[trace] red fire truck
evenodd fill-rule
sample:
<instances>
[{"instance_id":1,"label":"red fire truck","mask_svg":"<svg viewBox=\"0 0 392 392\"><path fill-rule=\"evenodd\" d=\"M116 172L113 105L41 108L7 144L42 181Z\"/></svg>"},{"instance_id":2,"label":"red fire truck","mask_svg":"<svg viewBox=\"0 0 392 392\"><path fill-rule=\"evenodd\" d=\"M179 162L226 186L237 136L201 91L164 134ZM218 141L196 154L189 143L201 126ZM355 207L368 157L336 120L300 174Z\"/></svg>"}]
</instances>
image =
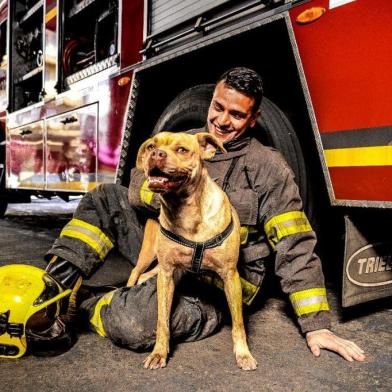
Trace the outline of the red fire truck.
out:
<instances>
[{"instance_id":1,"label":"red fire truck","mask_svg":"<svg viewBox=\"0 0 392 392\"><path fill-rule=\"evenodd\" d=\"M176 131L203 125L214 83L221 73L232 66L248 66L258 71L263 77L266 97L258 123L261 141L280 150L293 168L308 213L315 217L326 200L333 219L345 221L344 289L343 302L346 306L392 294L392 247L387 228L392 200L392 57L389 51L392 40L392 2L388 0L139 0L2 0L0 5L0 211L3 215L8 203L33 194L46 196L59 195L65 199L71 194L86 192L101 183L118 182L127 185L138 147L143 140L162 129Z\"/></svg>"}]
</instances>

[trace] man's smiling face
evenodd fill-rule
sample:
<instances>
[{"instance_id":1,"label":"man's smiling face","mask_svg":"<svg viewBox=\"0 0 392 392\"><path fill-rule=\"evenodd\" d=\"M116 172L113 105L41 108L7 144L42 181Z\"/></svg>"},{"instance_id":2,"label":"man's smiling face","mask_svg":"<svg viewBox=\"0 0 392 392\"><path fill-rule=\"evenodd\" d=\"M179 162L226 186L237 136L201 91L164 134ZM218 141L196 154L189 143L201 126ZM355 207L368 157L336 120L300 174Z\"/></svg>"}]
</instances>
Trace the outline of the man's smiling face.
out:
<instances>
[{"instance_id":1,"label":"man's smiling face","mask_svg":"<svg viewBox=\"0 0 392 392\"><path fill-rule=\"evenodd\" d=\"M254 103L254 99L226 85L224 81L220 81L216 86L209 109L207 121L209 132L218 138L224 143L239 137L248 129L255 125L259 111L253 111Z\"/></svg>"}]
</instances>

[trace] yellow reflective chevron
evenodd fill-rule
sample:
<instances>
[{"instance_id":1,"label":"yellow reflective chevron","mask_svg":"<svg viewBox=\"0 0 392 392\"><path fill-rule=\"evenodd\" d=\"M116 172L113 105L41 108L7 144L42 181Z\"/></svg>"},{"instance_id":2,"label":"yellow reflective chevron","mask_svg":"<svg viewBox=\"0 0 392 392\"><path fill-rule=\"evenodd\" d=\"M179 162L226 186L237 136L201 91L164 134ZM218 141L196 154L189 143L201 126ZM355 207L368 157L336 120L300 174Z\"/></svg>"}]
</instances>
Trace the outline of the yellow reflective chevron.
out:
<instances>
[{"instance_id":1,"label":"yellow reflective chevron","mask_svg":"<svg viewBox=\"0 0 392 392\"><path fill-rule=\"evenodd\" d=\"M154 196L154 192L151 191L148 187L148 180L146 179L143 183L140 189L140 197L141 201L145 204L150 205L153 197Z\"/></svg>"},{"instance_id":2,"label":"yellow reflective chevron","mask_svg":"<svg viewBox=\"0 0 392 392\"><path fill-rule=\"evenodd\" d=\"M242 245L247 243L249 233L249 229L248 226L241 226L240 231L240 244Z\"/></svg>"},{"instance_id":3,"label":"yellow reflective chevron","mask_svg":"<svg viewBox=\"0 0 392 392\"><path fill-rule=\"evenodd\" d=\"M328 311L329 307L326 295L326 288L313 288L295 292L290 294L290 300L297 316L300 316L314 312L323 311Z\"/></svg>"},{"instance_id":4,"label":"yellow reflective chevron","mask_svg":"<svg viewBox=\"0 0 392 392\"><path fill-rule=\"evenodd\" d=\"M260 288L260 287L255 285L241 277L240 278L242 289L242 300L246 305L250 305L256 296Z\"/></svg>"},{"instance_id":5,"label":"yellow reflective chevron","mask_svg":"<svg viewBox=\"0 0 392 392\"><path fill-rule=\"evenodd\" d=\"M392 165L392 146L388 145L389 146L378 146L360 147L348 148L328 149L324 151L328 167L351 167L384 166L388 166Z\"/></svg>"},{"instance_id":6,"label":"yellow reflective chevron","mask_svg":"<svg viewBox=\"0 0 392 392\"><path fill-rule=\"evenodd\" d=\"M57 7L52 8L46 15L45 18L45 22L47 23L52 20L52 19L56 17L57 13Z\"/></svg>"},{"instance_id":7,"label":"yellow reflective chevron","mask_svg":"<svg viewBox=\"0 0 392 392\"><path fill-rule=\"evenodd\" d=\"M109 292L99 299L94 308L93 316L91 317L90 322L91 324L99 335L103 337L106 337L106 333L104 329L102 320L101 315L101 310L103 306L106 306L110 304L112 300L113 296L113 295L116 290L112 290L114 291Z\"/></svg>"},{"instance_id":8,"label":"yellow reflective chevron","mask_svg":"<svg viewBox=\"0 0 392 392\"><path fill-rule=\"evenodd\" d=\"M260 287L255 285L241 277L240 278L241 285L242 291L242 302L246 304L246 305L250 305L256 296L260 288ZM223 290L224 288L223 280L217 275L202 275L198 276L201 280L209 284L213 284L220 289Z\"/></svg>"},{"instance_id":9,"label":"yellow reflective chevron","mask_svg":"<svg viewBox=\"0 0 392 392\"><path fill-rule=\"evenodd\" d=\"M240 231L240 244L243 245L247 244L249 235L250 234L258 233L258 232L256 228L252 226L241 226Z\"/></svg>"},{"instance_id":10,"label":"yellow reflective chevron","mask_svg":"<svg viewBox=\"0 0 392 392\"><path fill-rule=\"evenodd\" d=\"M74 218L64 227L60 234L61 237L69 237L78 239L88 245L96 251L102 261L104 259L108 253L114 246L110 239L97 227L90 224L81 220Z\"/></svg>"},{"instance_id":11,"label":"yellow reflective chevron","mask_svg":"<svg viewBox=\"0 0 392 392\"><path fill-rule=\"evenodd\" d=\"M272 247L275 248L276 244L283 238L287 236L299 233L312 231L312 228L304 212L300 211L291 211L289 212L283 213L275 216L268 221L265 225L265 230L268 239Z\"/></svg>"}]
</instances>

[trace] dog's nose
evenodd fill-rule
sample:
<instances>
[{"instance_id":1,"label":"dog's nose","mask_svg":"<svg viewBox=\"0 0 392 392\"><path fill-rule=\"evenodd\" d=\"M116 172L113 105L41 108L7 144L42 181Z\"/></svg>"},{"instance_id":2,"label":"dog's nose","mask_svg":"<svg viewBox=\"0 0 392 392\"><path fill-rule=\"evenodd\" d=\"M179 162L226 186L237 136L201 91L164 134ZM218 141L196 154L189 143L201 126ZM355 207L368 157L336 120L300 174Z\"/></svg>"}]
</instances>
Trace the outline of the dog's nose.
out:
<instances>
[{"instance_id":1,"label":"dog's nose","mask_svg":"<svg viewBox=\"0 0 392 392\"><path fill-rule=\"evenodd\" d=\"M167 153L164 151L159 149L156 149L151 153L151 157L155 159L163 159L167 157Z\"/></svg>"}]
</instances>

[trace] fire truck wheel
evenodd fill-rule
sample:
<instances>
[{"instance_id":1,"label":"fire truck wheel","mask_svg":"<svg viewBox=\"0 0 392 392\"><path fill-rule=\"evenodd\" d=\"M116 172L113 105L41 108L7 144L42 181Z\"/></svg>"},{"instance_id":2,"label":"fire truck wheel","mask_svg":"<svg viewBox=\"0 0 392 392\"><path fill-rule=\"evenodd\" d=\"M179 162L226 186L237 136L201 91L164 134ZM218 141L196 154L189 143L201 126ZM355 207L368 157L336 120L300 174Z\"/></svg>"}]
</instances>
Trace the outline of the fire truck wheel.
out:
<instances>
[{"instance_id":1,"label":"fire truck wheel","mask_svg":"<svg viewBox=\"0 0 392 392\"><path fill-rule=\"evenodd\" d=\"M312 204L308 186L308 182L304 158L296 133L290 122L283 112L273 103L265 97L261 105L261 114L257 121L256 129L261 131L256 133L260 135L259 139L263 144L271 146L279 150L285 158L293 170L308 215L312 215ZM210 84L196 86L186 90L179 94L166 108L158 120L154 128L153 135L163 130L176 132L194 128L202 127L205 123L209 106L212 96L214 85Z\"/></svg>"}]
</instances>

